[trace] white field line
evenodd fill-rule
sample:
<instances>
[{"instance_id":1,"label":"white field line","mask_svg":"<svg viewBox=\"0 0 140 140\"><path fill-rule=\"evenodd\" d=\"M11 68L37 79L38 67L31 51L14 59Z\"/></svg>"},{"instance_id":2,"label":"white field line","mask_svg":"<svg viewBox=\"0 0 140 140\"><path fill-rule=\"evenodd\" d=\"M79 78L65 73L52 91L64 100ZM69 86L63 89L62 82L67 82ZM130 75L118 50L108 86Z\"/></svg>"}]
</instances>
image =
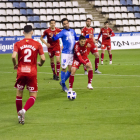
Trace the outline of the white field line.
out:
<instances>
[{"instance_id":1,"label":"white field line","mask_svg":"<svg viewBox=\"0 0 140 140\"><path fill-rule=\"evenodd\" d=\"M97 75L102 76L106 75L111 76L127 76L136 77L140 77L140 75L121 75L107 74L94 74L94 76L99 76ZM36 73L43 74L54 74L52 73L42 72L38 72ZM8 72L0 71L0 73L14 73L12 72ZM77 75L86 75L84 74L74 74ZM16 72L16 71L15 70L15 72Z\"/></svg>"}]
</instances>

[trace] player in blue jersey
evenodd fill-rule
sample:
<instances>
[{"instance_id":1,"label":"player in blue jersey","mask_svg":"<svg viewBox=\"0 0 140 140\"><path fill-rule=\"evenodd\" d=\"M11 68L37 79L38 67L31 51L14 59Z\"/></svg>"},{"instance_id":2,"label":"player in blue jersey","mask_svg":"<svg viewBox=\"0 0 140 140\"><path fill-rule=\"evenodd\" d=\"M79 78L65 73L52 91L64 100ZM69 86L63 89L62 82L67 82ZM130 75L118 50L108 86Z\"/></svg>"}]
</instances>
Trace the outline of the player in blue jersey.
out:
<instances>
[{"instance_id":1,"label":"player in blue jersey","mask_svg":"<svg viewBox=\"0 0 140 140\"><path fill-rule=\"evenodd\" d=\"M53 41L54 39L54 41L60 38L61 38L63 43L63 47L61 57L61 65L62 69L61 74L61 80L60 85L61 85L63 90L66 92L68 91L67 86L66 88L65 82L70 76L71 72L71 68L73 61L73 57L74 49L75 41L79 40L79 36L78 38L77 36L74 29L71 29L69 26L69 22L67 18L63 18L62 21L61 21L64 28L61 32L56 35L51 34L52 38ZM68 65L68 70L66 73L66 69ZM87 35L86 38L89 38L89 35Z\"/></svg>"}]
</instances>

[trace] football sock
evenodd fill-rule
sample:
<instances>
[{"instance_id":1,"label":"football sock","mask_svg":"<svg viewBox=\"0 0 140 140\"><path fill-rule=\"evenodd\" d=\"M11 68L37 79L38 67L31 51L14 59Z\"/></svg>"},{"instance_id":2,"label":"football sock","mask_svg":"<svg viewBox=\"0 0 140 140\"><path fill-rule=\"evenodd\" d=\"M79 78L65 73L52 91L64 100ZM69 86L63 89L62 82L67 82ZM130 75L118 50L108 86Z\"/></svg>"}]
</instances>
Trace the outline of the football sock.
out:
<instances>
[{"instance_id":1,"label":"football sock","mask_svg":"<svg viewBox=\"0 0 140 140\"><path fill-rule=\"evenodd\" d=\"M22 97L16 96L16 104L17 112L19 112L22 108Z\"/></svg>"},{"instance_id":2,"label":"football sock","mask_svg":"<svg viewBox=\"0 0 140 140\"><path fill-rule=\"evenodd\" d=\"M65 81L69 78L71 73L68 71L65 73Z\"/></svg>"},{"instance_id":3,"label":"football sock","mask_svg":"<svg viewBox=\"0 0 140 140\"><path fill-rule=\"evenodd\" d=\"M34 103L36 99L34 96L30 96L30 97L27 101L23 109L25 109L25 111L26 111L33 106Z\"/></svg>"},{"instance_id":4,"label":"football sock","mask_svg":"<svg viewBox=\"0 0 140 140\"><path fill-rule=\"evenodd\" d=\"M84 65L84 71L87 71L87 69Z\"/></svg>"},{"instance_id":5,"label":"football sock","mask_svg":"<svg viewBox=\"0 0 140 140\"><path fill-rule=\"evenodd\" d=\"M99 60L99 58L95 58L95 70L99 69L98 68Z\"/></svg>"},{"instance_id":6,"label":"football sock","mask_svg":"<svg viewBox=\"0 0 140 140\"><path fill-rule=\"evenodd\" d=\"M93 70L89 70L88 73L88 84L91 84L92 82L93 74Z\"/></svg>"},{"instance_id":7,"label":"football sock","mask_svg":"<svg viewBox=\"0 0 140 140\"><path fill-rule=\"evenodd\" d=\"M109 54L110 61L112 61L112 54Z\"/></svg>"},{"instance_id":8,"label":"football sock","mask_svg":"<svg viewBox=\"0 0 140 140\"><path fill-rule=\"evenodd\" d=\"M56 68L57 70L57 76L59 76L60 66L60 62L57 62Z\"/></svg>"},{"instance_id":9,"label":"football sock","mask_svg":"<svg viewBox=\"0 0 140 140\"><path fill-rule=\"evenodd\" d=\"M56 74L55 71L55 64L53 63L51 63L51 67L54 75Z\"/></svg>"},{"instance_id":10,"label":"football sock","mask_svg":"<svg viewBox=\"0 0 140 140\"><path fill-rule=\"evenodd\" d=\"M101 53L101 61L103 61L104 57L104 53Z\"/></svg>"},{"instance_id":11,"label":"football sock","mask_svg":"<svg viewBox=\"0 0 140 140\"><path fill-rule=\"evenodd\" d=\"M70 75L69 82L69 88L73 88L74 76L72 75Z\"/></svg>"},{"instance_id":12,"label":"football sock","mask_svg":"<svg viewBox=\"0 0 140 140\"><path fill-rule=\"evenodd\" d=\"M65 84L65 72L61 71L61 79L62 85L64 88Z\"/></svg>"}]
</instances>

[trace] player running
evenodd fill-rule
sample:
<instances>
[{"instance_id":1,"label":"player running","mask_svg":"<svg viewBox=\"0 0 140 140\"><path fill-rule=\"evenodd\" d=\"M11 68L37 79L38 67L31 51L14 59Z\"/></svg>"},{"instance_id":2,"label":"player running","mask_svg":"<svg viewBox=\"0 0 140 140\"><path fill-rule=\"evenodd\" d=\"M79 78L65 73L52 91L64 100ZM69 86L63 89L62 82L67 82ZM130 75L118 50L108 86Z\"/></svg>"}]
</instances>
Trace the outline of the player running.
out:
<instances>
[{"instance_id":1,"label":"player running","mask_svg":"<svg viewBox=\"0 0 140 140\"><path fill-rule=\"evenodd\" d=\"M99 55L98 48L99 47L95 46L96 41L95 43L95 39L93 35L93 38L89 38L88 41L91 45L92 46L94 47L94 51L92 51L92 53L95 57L95 71L94 72L98 74L102 74L101 73L98 69L99 59ZM87 36L85 35L90 34L94 35L94 30L90 25L91 25L91 20L92 19L88 18L86 20L86 27L83 28L81 32L82 35ZM91 48L90 50L90 46L88 47L87 48L87 54L89 55ZM87 70L84 66L85 73L87 76L88 72L87 74Z\"/></svg>"},{"instance_id":2,"label":"player running","mask_svg":"<svg viewBox=\"0 0 140 140\"><path fill-rule=\"evenodd\" d=\"M59 80L60 63L60 45L59 40L53 41L51 37L51 33L55 34L54 35L58 34L61 30L61 29L55 27L56 23L54 19L51 19L50 22L50 28L46 29L43 34L40 38L41 41L46 45L48 49L48 53L50 58L50 63L53 73L53 79L55 80ZM54 56L56 56L56 71L55 71ZM46 35L47 37L47 42L43 39Z\"/></svg>"},{"instance_id":3,"label":"player running","mask_svg":"<svg viewBox=\"0 0 140 140\"><path fill-rule=\"evenodd\" d=\"M17 76L15 86L16 89L17 87L16 101L16 105L18 116L19 123L24 124L24 115L27 110L32 107L36 99L37 95L38 88L37 83L37 64L40 66L42 66L45 61L45 54L44 56L43 48L40 43L32 39L33 30L31 25L26 25L24 28L24 32L25 38L22 40L15 43L13 52L12 56L13 66L14 64L14 69L17 70ZM25 85L29 91L29 95L30 97L27 101L23 109L22 108L22 102L23 92ZM41 58L40 62L37 63L37 55L39 54ZM16 62L16 58L18 52L18 65Z\"/></svg>"},{"instance_id":4,"label":"player running","mask_svg":"<svg viewBox=\"0 0 140 140\"><path fill-rule=\"evenodd\" d=\"M56 36L52 34L51 37L52 35L52 40L56 41L57 40L60 38L61 38L63 43L63 47L61 57L61 65L62 69L61 74L61 80L60 84L62 87L63 91L67 92L68 90L65 84L65 81L69 78L71 71L71 66L73 62L73 50L75 43L76 40L79 40L79 36L78 38L75 32L75 30L71 29L69 26L69 22L67 18L63 18L62 21L61 21L64 28L60 33L56 35ZM68 70L66 73L66 69L68 66ZM89 38L89 35L85 36L88 38Z\"/></svg>"},{"instance_id":5,"label":"player running","mask_svg":"<svg viewBox=\"0 0 140 140\"><path fill-rule=\"evenodd\" d=\"M104 28L101 28L101 30L98 36L97 42L102 34L102 38L101 53L101 63L103 66L103 62L105 50L107 48L110 60L110 63L108 64L112 64L112 60L111 47L111 38L109 38L115 36L115 35L112 29L107 26L109 26L107 21L106 23L105 21L104 26Z\"/></svg>"},{"instance_id":6,"label":"player running","mask_svg":"<svg viewBox=\"0 0 140 140\"><path fill-rule=\"evenodd\" d=\"M79 68L81 64L85 64L84 65L88 70L88 84L87 88L89 89L93 89L92 84L91 86L93 76L93 72L92 65L89 59L88 58L87 49L87 45L89 44L85 37L86 36L81 35L78 42L75 44L74 49L74 58L71 70L71 74L69 80L69 91L72 91L74 79L74 76L77 69L79 69Z\"/></svg>"}]
</instances>

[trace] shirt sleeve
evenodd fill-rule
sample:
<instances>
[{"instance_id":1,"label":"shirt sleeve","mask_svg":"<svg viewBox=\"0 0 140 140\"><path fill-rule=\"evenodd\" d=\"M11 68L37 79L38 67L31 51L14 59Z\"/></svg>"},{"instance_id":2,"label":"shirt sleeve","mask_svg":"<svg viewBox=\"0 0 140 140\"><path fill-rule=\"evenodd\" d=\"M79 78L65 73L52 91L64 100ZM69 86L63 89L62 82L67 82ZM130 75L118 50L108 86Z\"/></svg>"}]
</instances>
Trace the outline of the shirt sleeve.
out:
<instances>
[{"instance_id":1,"label":"shirt sleeve","mask_svg":"<svg viewBox=\"0 0 140 140\"><path fill-rule=\"evenodd\" d=\"M102 33L102 28L98 36L98 40L97 38L98 41Z\"/></svg>"},{"instance_id":2,"label":"shirt sleeve","mask_svg":"<svg viewBox=\"0 0 140 140\"><path fill-rule=\"evenodd\" d=\"M14 45L14 50L12 51L18 52L18 47L16 42Z\"/></svg>"},{"instance_id":3,"label":"shirt sleeve","mask_svg":"<svg viewBox=\"0 0 140 140\"><path fill-rule=\"evenodd\" d=\"M115 34L112 29L110 31L111 37L115 36Z\"/></svg>"},{"instance_id":4,"label":"shirt sleeve","mask_svg":"<svg viewBox=\"0 0 140 140\"><path fill-rule=\"evenodd\" d=\"M54 41L58 40L58 39L63 37L63 32L62 31L60 32L56 35L54 36L53 34L52 40Z\"/></svg>"},{"instance_id":5,"label":"shirt sleeve","mask_svg":"<svg viewBox=\"0 0 140 140\"><path fill-rule=\"evenodd\" d=\"M39 55L43 55L44 53L42 45L39 43Z\"/></svg>"},{"instance_id":6,"label":"shirt sleeve","mask_svg":"<svg viewBox=\"0 0 140 140\"><path fill-rule=\"evenodd\" d=\"M47 35L46 32L46 30L44 31L42 37L43 35L43 38Z\"/></svg>"},{"instance_id":7,"label":"shirt sleeve","mask_svg":"<svg viewBox=\"0 0 140 140\"><path fill-rule=\"evenodd\" d=\"M84 31L84 27L81 32L82 35L85 36L86 36L86 32Z\"/></svg>"}]
</instances>

